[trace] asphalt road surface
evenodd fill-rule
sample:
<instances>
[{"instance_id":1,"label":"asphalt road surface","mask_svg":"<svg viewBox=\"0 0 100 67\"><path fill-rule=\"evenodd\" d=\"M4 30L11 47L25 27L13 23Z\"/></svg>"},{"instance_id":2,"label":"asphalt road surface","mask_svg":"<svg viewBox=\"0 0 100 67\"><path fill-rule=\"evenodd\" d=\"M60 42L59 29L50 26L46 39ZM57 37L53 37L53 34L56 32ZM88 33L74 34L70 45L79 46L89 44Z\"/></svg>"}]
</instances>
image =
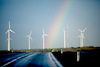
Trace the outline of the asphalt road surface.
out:
<instances>
[{"instance_id":1,"label":"asphalt road surface","mask_svg":"<svg viewBox=\"0 0 100 67\"><path fill-rule=\"evenodd\" d=\"M0 67L6 67L10 66L11 67L63 67L61 64L54 56L51 52L43 52L45 53L41 52L37 52L31 53L32 52L28 53L16 53L2 54L0 56Z\"/></svg>"}]
</instances>

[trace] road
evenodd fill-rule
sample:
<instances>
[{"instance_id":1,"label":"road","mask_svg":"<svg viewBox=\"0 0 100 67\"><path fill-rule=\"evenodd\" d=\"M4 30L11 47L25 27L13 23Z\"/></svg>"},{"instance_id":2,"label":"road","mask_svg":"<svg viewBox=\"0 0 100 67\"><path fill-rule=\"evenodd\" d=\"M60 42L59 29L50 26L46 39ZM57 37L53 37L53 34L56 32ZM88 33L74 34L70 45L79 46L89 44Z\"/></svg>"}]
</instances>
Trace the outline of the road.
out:
<instances>
[{"instance_id":1,"label":"road","mask_svg":"<svg viewBox=\"0 0 100 67\"><path fill-rule=\"evenodd\" d=\"M0 55L0 67L6 67L10 66L13 67L63 67L61 64L54 56L51 52L37 52L31 53L33 52L26 53L22 52L24 53L13 53Z\"/></svg>"}]
</instances>

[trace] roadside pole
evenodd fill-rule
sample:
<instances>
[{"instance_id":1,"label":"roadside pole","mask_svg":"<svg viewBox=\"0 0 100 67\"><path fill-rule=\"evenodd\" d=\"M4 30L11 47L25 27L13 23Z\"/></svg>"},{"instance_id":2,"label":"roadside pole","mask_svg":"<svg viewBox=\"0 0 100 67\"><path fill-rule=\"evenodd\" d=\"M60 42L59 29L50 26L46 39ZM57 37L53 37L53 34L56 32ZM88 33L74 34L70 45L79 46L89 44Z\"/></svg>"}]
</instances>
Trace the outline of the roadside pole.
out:
<instances>
[{"instance_id":1,"label":"roadside pole","mask_svg":"<svg viewBox=\"0 0 100 67\"><path fill-rule=\"evenodd\" d=\"M77 51L77 62L81 61L80 60L80 53L81 52Z\"/></svg>"}]
</instances>

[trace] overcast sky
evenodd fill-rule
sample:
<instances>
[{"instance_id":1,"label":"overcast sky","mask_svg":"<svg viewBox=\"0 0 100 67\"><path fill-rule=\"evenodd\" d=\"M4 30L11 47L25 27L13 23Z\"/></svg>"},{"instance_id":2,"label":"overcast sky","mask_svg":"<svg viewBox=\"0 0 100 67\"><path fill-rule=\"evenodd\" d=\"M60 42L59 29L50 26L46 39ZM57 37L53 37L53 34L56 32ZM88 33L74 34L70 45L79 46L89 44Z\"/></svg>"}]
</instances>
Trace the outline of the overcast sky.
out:
<instances>
[{"instance_id":1,"label":"overcast sky","mask_svg":"<svg viewBox=\"0 0 100 67\"><path fill-rule=\"evenodd\" d=\"M7 50L8 43L6 39L7 39L8 35L6 34L5 36L5 33L8 29L9 28L8 23L10 19L11 27L11 28L15 33L16 34L11 33L11 39L12 37L11 44L11 49L28 49L28 38L24 37L27 35L32 31L32 38L33 40L31 42L31 49L35 49L42 48L42 28L44 28L45 33L48 34L48 37L45 37L45 47L48 48L63 48L63 31L64 27L65 29L68 23L69 28L65 31L68 31L68 35L69 47L79 47L80 43L79 38L76 37L81 34L80 33L80 32L77 30L87 28L87 29L84 33L85 38L84 41L84 46L100 46L100 0L0 0L0 50ZM67 32L66 33L67 35ZM67 39L66 40L67 42Z\"/></svg>"}]
</instances>

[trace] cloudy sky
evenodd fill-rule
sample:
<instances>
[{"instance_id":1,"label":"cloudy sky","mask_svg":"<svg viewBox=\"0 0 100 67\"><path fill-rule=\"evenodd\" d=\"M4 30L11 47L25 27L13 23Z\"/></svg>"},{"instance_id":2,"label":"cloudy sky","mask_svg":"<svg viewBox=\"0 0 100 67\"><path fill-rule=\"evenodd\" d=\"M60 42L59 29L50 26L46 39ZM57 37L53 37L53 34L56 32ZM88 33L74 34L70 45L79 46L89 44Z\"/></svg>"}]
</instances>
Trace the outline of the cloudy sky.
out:
<instances>
[{"instance_id":1,"label":"cloudy sky","mask_svg":"<svg viewBox=\"0 0 100 67\"><path fill-rule=\"evenodd\" d=\"M46 37L45 38L45 48L63 48L64 35L63 34L63 29L67 28L67 24L68 24L68 28L66 31L66 35L68 32L68 39L65 40L68 41L69 45L69 47L78 47L80 44L79 38L76 37L81 34L80 33L80 32L77 30L87 28L87 29L84 33L85 38L84 41L84 46L100 46L100 0L0 0L0 50L7 50L8 43L6 39L7 39L7 34L4 33L8 30L9 26L8 22L9 22L10 19L11 27L11 28L15 33L16 34L11 33L11 39L12 37L11 44L11 49L28 49L28 38L24 37L27 35L32 31L32 38L33 40L31 42L31 49L38 49L42 48L43 43L42 40L42 28L44 28L45 33L49 35Z\"/></svg>"}]
</instances>

